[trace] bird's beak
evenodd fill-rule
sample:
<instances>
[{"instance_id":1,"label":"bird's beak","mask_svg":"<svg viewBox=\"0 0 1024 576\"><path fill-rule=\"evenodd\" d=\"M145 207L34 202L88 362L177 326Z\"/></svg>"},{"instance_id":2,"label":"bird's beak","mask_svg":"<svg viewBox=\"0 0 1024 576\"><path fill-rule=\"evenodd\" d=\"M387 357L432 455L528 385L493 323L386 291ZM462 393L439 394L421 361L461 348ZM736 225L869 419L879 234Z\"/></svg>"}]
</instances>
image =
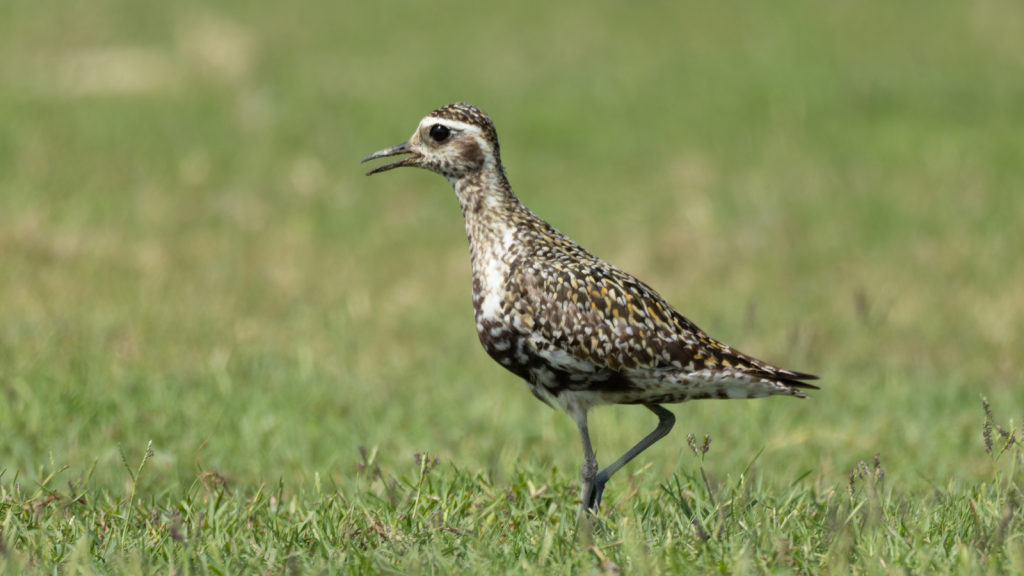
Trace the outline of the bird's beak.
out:
<instances>
[{"instance_id":1,"label":"bird's beak","mask_svg":"<svg viewBox=\"0 0 1024 576\"><path fill-rule=\"evenodd\" d=\"M388 164L382 165L366 173L367 177L368 176L390 170L394 168L406 166L415 166L421 155L413 151L409 142L405 143L383 150L374 153L364 158L361 162L362 163L379 158L411 153L414 155Z\"/></svg>"}]
</instances>

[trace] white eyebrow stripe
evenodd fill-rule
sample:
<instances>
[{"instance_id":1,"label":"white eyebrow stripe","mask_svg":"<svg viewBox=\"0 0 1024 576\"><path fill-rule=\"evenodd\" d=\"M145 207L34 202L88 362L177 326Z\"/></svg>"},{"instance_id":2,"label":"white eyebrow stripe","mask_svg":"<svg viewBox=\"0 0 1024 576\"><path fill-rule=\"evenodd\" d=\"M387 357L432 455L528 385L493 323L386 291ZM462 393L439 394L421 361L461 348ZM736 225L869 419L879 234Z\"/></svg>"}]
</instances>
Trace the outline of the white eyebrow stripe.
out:
<instances>
[{"instance_id":1,"label":"white eyebrow stripe","mask_svg":"<svg viewBox=\"0 0 1024 576\"><path fill-rule=\"evenodd\" d=\"M428 116L423 119L420 124L420 128L427 126L432 126L436 124L440 124L456 130L465 131L472 129L479 130L479 128L473 125L453 120L436 118Z\"/></svg>"}]
</instances>

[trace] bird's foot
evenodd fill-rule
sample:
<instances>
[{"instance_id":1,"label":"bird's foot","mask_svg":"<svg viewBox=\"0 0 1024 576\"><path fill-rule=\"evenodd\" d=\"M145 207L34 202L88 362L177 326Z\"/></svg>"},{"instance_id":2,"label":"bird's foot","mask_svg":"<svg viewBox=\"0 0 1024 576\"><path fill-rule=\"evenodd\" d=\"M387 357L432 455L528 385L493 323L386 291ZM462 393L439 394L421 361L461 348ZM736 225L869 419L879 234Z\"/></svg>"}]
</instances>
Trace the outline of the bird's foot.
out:
<instances>
[{"instance_id":1,"label":"bird's foot","mask_svg":"<svg viewBox=\"0 0 1024 576\"><path fill-rule=\"evenodd\" d=\"M593 481L588 495L583 500L585 507L595 515L598 515L604 489L609 478L602 474L598 474Z\"/></svg>"}]
</instances>

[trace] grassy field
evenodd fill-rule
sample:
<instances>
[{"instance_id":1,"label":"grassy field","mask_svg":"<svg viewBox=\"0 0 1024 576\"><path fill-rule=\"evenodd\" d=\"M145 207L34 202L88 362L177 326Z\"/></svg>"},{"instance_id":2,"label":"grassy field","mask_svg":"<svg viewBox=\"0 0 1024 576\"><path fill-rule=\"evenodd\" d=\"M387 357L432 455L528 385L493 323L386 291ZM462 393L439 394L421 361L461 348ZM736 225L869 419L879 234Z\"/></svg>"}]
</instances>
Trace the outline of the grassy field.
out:
<instances>
[{"instance_id":1,"label":"grassy field","mask_svg":"<svg viewBox=\"0 0 1024 576\"><path fill-rule=\"evenodd\" d=\"M1024 7L1010 0L832 3L517 3L504 9L474 3L162 2L0 2L0 565L7 571L245 572L313 569L339 571L681 573L963 573L1024 571L1021 445L986 453L982 393L1003 429L1019 428L1024 404ZM404 140L427 112L452 101L475 102L495 119L510 180L525 204L595 253L645 280L712 336L773 363L823 376L814 398L682 404L674 432L611 480L604 516L591 532L576 533L574 492L582 459L574 422L540 404L480 349L473 326L466 235L456 200L442 177L410 169L367 180L359 159ZM600 462L607 463L654 427L654 418L640 407L612 407L593 413L590 427ZM685 444L688 433L712 438L711 451L698 461Z\"/></svg>"}]
</instances>

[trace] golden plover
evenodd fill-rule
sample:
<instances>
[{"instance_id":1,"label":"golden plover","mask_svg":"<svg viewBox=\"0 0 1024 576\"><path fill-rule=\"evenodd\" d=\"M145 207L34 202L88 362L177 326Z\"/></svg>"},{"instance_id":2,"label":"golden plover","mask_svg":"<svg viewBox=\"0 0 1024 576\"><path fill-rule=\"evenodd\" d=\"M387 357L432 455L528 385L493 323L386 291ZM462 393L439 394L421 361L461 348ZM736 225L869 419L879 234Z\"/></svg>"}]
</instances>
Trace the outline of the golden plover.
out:
<instances>
[{"instance_id":1,"label":"golden plover","mask_svg":"<svg viewBox=\"0 0 1024 576\"><path fill-rule=\"evenodd\" d=\"M806 397L800 389L818 389L802 381L818 377L778 368L715 341L673 308L651 287L588 252L525 207L513 193L500 158L498 138L492 120L476 106L455 102L425 116L408 142L368 155L363 161L411 153L403 159L370 170L368 176L400 167L419 167L444 175L453 186L464 216L472 266L472 294L478 337L489 356L522 379L537 398L553 407L560 406L577 424L583 448L581 512L587 508L597 512L605 485L612 474L671 431L675 415L660 405L702 399L740 399L782 395ZM589 437L587 418L589 409L604 404L641 404L659 416L658 428L600 473Z\"/></svg>"}]
</instances>

